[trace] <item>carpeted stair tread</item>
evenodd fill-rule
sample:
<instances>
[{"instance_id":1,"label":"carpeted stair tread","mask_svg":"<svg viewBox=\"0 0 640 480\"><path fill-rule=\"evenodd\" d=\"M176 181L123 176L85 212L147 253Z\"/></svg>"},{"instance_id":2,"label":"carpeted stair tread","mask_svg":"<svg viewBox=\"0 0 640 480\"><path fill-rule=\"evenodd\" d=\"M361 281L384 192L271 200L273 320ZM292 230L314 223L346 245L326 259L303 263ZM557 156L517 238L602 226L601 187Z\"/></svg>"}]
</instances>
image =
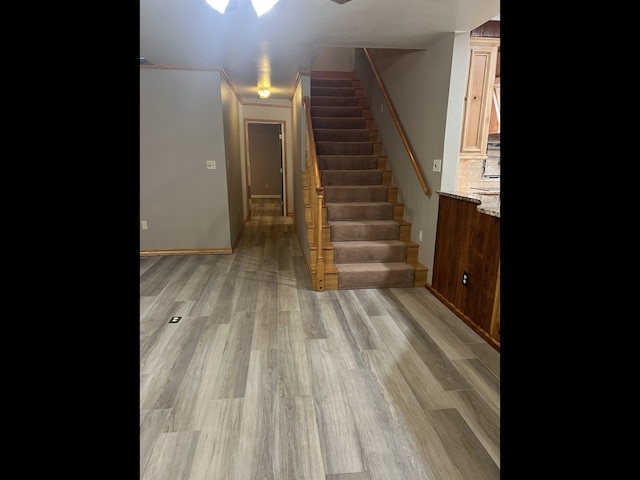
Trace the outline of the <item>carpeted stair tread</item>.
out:
<instances>
[{"instance_id":1,"label":"carpeted stair tread","mask_svg":"<svg viewBox=\"0 0 640 480\"><path fill-rule=\"evenodd\" d=\"M314 128L314 137L316 142L322 142L326 141L335 142L370 142L371 133L369 129L362 129L358 128L354 129L342 128Z\"/></svg>"},{"instance_id":2,"label":"carpeted stair tread","mask_svg":"<svg viewBox=\"0 0 640 480\"><path fill-rule=\"evenodd\" d=\"M322 141L316 141L316 151L318 155L369 155L373 154L374 150L373 142L369 141L344 142Z\"/></svg>"},{"instance_id":3,"label":"carpeted stair tread","mask_svg":"<svg viewBox=\"0 0 640 480\"><path fill-rule=\"evenodd\" d=\"M334 264L389 262L406 262L407 245L403 242L399 240L380 240L378 241L359 241L333 242L334 252Z\"/></svg>"},{"instance_id":4,"label":"carpeted stair tread","mask_svg":"<svg viewBox=\"0 0 640 480\"><path fill-rule=\"evenodd\" d=\"M392 220L340 220L338 221L329 221L331 242L340 241L373 240L371 241L382 240L396 240L400 238L400 224Z\"/></svg>"},{"instance_id":5,"label":"carpeted stair tread","mask_svg":"<svg viewBox=\"0 0 640 480\"><path fill-rule=\"evenodd\" d=\"M388 187L384 185L356 185L352 186L334 185L334 186L324 186L324 193L325 203L344 202L385 202L388 198Z\"/></svg>"},{"instance_id":6,"label":"carpeted stair tread","mask_svg":"<svg viewBox=\"0 0 640 480\"><path fill-rule=\"evenodd\" d=\"M370 154L362 155L326 155L318 154L318 166L320 170L363 170L376 169L378 164L377 155Z\"/></svg>"},{"instance_id":7,"label":"carpeted stair tread","mask_svg":"<svg viewBox=\"0 0 640 480\"><path fill-rule=\"evenodd\" d=\"M345 78L325 77L312 77L310 83L312 90L312 96L313 94L313 87L353 87L353 80L355 77L351 78L343 77Z\"/></svg>"},{"instance_id":8,"label":"carpeted stair tread","mask_svg":"<svg viewBox=\"0 0 640 480\"><path fill-rule=\"evenodd\" d=\"M381 185L383 181L383 174L382 170L373 169L365 170L345 170L320 170L321 180L323 186L327 186L372 185Z\"/></svg>"},{"instance_id":9,"label":"carpeted stair tread","mask_svg":"<svg viewBox=\"0 0 640 480\"><path fill-rule=\"evenodd\" d=\"M380 220L393 220L394 214L394 204L387 202L330 202L325 204L327 211L327 218L329 222L336 221Z\"/></svg>"},{"instance_id":10,"label":"carpeted stair tread","mask_svg":"<svg viewBox=\"0 0 640 480\"><path fill-rule=\"evenodd\" d=\"M404 262L377 262L373 263L365 263L335 264L338 271L338 288L343 289L370 288L397 288L412 287L414 283L414 270L412 266Z\"/></svg>"},{"instance_id":11,"label":"carpeted stair tread","mask_svg":"<svg viewBox=\"0 0 640 480\"><path fill-rule=\"evenodd\" d=\"M366 127L366 119L362 117L314 117L312 120L312 125L314 129L327 128L337 128L358 129Z\"/></svg>"},{"instance_id":12,"label":"carpeted stair tread","mask_svg":"<svg viewBox=\"0 0 640 480\"><path fill-rule=\"evenodd\" d=\"M330 95L314 95L313 97L312 106L359 106L359 99L354 96L350 97L346 96Z\"/></svg>"},{"instance_id":13,"label":"carpeted stair tread","mask_svg":"<svg viewBox=\"0 0 640 480\"><path fill-rule=\"evenodd\" d=\"M361 118L363 109L358 106L315 106L311 105L311 113L312 117L357 117Z\"/></svg>"},{"instance_id":14,"label":"carpeted stair tread","mask_svg":"<svg viewBox=\"0 0 640 480\"><path fill-rule=\"evenodd\" d=\"M311 85L311 94L312 98L311 105L314 106L314 100L318 97L345 97L356 98L355 95L356 89L351 85L347 86L325 85Z\"/></svg>"}]
</instances>

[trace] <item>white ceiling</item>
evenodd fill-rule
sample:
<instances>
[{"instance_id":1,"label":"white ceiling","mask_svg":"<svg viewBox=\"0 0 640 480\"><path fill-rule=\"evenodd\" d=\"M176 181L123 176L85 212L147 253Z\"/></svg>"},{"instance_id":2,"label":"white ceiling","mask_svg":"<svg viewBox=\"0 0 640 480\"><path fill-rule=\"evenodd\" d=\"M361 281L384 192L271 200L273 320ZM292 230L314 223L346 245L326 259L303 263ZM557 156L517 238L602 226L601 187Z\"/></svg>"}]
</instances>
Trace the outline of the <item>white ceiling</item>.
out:
<instances>
[{"instance_id":1,"label":"white ceiling","mask_svg":"<svg viewBox=\"0 0 640 480\"><path fill-rule=\"evenodd\" d=\"M140 0L140 56L146 58L151 64L191 68L222 68L243 101L258 100L257 89L260 72L268 73L271 85L271 98L289 100L299 72L310 72L320 47L349 47L425 49L449 32L468 32L492 19L499 19L500 0L350 0L343 4L330 0L281 0L268 12L261 17L257 17L250 0L231 0L237 2L235 10L220 14L208 5L205 0Z\"/></svg>"}]
</instances>

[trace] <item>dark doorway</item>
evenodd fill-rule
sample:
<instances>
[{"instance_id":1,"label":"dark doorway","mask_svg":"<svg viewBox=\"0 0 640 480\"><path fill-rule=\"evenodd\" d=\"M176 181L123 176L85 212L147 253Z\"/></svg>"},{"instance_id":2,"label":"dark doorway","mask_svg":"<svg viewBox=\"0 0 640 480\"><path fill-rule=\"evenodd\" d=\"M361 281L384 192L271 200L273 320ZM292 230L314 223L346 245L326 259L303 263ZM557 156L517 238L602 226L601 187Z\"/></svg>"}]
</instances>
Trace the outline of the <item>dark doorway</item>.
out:
<instances>
[{"instance_id":1,"label":"dark doorway","mask_svg":"<svg viewBox=\"0 0 640 480\"><path fill-rule=\"evenodd\" d=\"M279 201L279 214L285 216L285 197L283 177L283 140L282 127L281 123L248 121L247 126L248 138L247 161L247 176L250 216L253 212L253 203L259 200L267 200L272 204Z\"/></svg>"}]
</instances>

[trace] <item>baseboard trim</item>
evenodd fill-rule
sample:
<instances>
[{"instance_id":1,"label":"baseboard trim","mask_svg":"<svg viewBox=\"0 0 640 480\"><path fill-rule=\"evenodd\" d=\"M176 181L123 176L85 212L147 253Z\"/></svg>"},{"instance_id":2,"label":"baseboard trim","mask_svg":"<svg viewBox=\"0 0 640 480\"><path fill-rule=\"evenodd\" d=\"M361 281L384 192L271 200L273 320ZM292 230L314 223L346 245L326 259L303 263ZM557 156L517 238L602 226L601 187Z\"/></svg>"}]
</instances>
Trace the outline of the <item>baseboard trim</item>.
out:
<instances>
[{"instance_id":1,"label":"baseboard trim","mask_svg":"<svg viewBox=\"0 0 640 480\"><path fill-rule=\"evenodd\" d=\"M425 284L425 288L437 298L442 303L466 324L480 336L500 354L500 342L492 337L474 322L470 317L465 314L451 302L429 284Z\"/></svg>"},{"instance_id":2,"label":"baseboard trim","mask_svg":"<svg viewBox=\"0 0 640 480\"><path fill-rule=\"evenodd\" d=\"M222 249L192 249L170 250L140 250L140 256L144 256L181 255L208 255L229 254L233 253L231 248L226 248Z\"/></svg>"}]
</instances>

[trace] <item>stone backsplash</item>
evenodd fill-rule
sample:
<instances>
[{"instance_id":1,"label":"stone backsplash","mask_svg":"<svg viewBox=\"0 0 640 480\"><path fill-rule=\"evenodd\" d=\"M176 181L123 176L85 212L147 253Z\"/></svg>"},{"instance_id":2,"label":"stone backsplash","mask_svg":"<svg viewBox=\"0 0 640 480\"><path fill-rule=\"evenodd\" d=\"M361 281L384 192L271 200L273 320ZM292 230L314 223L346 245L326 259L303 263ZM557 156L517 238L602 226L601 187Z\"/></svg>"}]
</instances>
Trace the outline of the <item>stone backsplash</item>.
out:
<instances>
[{"instance_id":1,"label":"stone backsplash","mask_svg":"<svg viewBox=\"0 0 640 480\"><path fill-rule=\"evenodd\" d=\"M474 191L472 190L498 192L500 191L500 134L493 134L489 136L487 147L487 158L460 158L458 168L457 189L467 191Z\"/></svg>"}]
</instances>

